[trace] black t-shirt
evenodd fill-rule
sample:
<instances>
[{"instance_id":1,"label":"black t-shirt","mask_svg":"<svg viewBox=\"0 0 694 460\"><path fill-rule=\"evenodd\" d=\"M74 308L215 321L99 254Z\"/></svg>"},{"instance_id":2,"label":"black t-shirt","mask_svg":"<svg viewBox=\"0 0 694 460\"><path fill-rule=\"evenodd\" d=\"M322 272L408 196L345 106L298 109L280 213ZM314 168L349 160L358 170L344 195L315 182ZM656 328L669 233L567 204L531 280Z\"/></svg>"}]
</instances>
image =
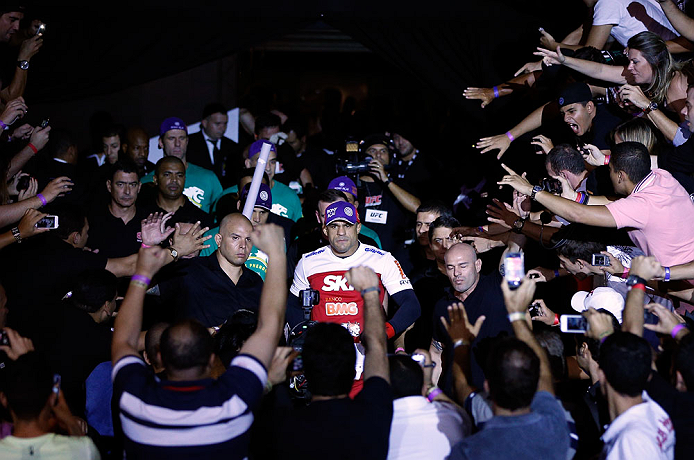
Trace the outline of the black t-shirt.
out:
<instances>
[{"instance_id":1,"label":"black t-shirt","mask_svg":"<svg viewBox=\"0 0 694 460\"><path fill-rule=\"evenodd\" d=\"M126 225L121 218L114 217L107 205L96 209L88 216L89 228L87 246L92 249L99 249L99 253L109 258L117 258L126 257L137 252L142 242L140 236L142 219L147 217L143 209L137 208L134 216Z\"/></svg>"},{"instance_id":2,"label":"black t-shirt","mask_svg":"<svg viewBox=\"0 0 694 460\"><path fill-rule=\"evenodd\" d=\"M431 260L423 275L413 285L414 291L419 301L421 309L421 315L415 322L413 328L405 335L406 351L411 352L418 348L428 349L432 339L433 331L432 315L434 314L434 308L441 296L445 294L446 288L450 287L450 280L438 270L436 263Z\"/></svg>"},{"instance_id":3,"label":"black t-shirt","mask_svg":"<svg viewBox=\"0 0 694 460\"><path fill-rule=\"evenodd\" d=\"M610 132L620 124L632 118L615 104L598 104L596 107L596 114L593 120L590 130L579 138L586 144L593 144L601 150L607 150L611 149Z\"/></svg>"},{"instance_id":4,"label":"black t-shirt","mask_svg":"<svg viewBox=\"0 0 694 460\"><path fill-rule=\"evenodd\" d=\"M202 228L206 226L211 228L215 225L212 216L196 206L186 198L182 207L178 208L171 218L167 222L167 226L174 227L176 223L194 223L200 220ZM155 212L168 213L165 210L157 205L155 196L154 200L146 200L140 206L139 202L137 206L142 208L145 216Z\"/></svg>"},{"instance_id":5,"label":"black t-shirt","mask_svg":"<svg viewBox=\"0 0 694 460\"><path fill-rule=\"evenodd\" d=\"M385 190L380 182L368 182L362 181L362 186L359 190L359 214L361 222L373 229L378 235L381 241L383 250L393 253L402 246L414 228L414 225L408 225L408 213L405 209L389 191Z\"/></svg>"},{"instance_id":6,"label":"black t-shirt","mask_svg":"<svg viewBox=\"0 0 694 460\"><path fill-rule=\"evenodd\" d=\"M493 275L481 275L475 290L463 301L469 321L474 324L480 316L484 315L486 318L477 337L472 344L471 366L473 385L482 388L484 377L482 366L486 363L486 356L493 343L493 339L501 335L513 335L513 330L509 321L500 285L503 279L497 270ZM435 305L433 319L434 339L444 344L449 351L453 348L449 337L440 320L442 316L448 319L447 306L459 301L453 294L453 288L448 287L444 296Z\"/></svg>"},{"instance_id":7,"label":"black t-shirt","mask_svg":"<svg viewBox=\"0 0 694 460\"><path fill-rule=\"evenodd\" d=\"M2 283L7 293L9 314L7 323L23 335L33 339L38 335L36 325L42 322L50 323L51 305L55 305L71 289L78 276L88 270L104 269L108 260L104 255L78 249L50 233L36 236L21 245L15 245L2 252L2 259L7 262L0 264L2 272Z\"/></svg>"},{"instance_id":8,"label":"black t-shirt","mask_svg":"<svg viewBox=\"0 0 694 460\"><path fill-rule=\"evenodd\" d=\"M274 455L270 458L333 459L355 460L382 459L387 457L390 429L393 413L393 398L391 388L384 379L373 377L365 381L362 391L352 400L347 398L313 402L309 406L293 411L276 413L272 433L267 439L273 443Z\"/></svg>"},{"instance_id":9,"label":"black t-shirt","mask_svg":"<svg viewBox=\"0 0 694 460\"><path fill-rule=\"evenodd\" d=\"M179 261L176 268L177 275L159 284L162 303L175 306L179 317L194 318L207 327L218 326L228 319L236 310L243 309L258 311L263 282L261 277L254 272L244 267L242 274L237 284L233 283L220 266L216 252L209 256Z\"/></svg>"},{"instance_id":10,"label":"black t-shirt","mask_svg":"<svg viewBox=\"0 0 694 460\"><path fill-rule=\"evenodd\" d=\"M691 458L694 451L694 395L691 391L685 392L679 392L662 377L656 372L652 372L651 377L646 389L650 397L662 407L667 412L671 419L675 430L676 441L675 448L675 459L687 459Z\"/></svg>"}]
</instances>

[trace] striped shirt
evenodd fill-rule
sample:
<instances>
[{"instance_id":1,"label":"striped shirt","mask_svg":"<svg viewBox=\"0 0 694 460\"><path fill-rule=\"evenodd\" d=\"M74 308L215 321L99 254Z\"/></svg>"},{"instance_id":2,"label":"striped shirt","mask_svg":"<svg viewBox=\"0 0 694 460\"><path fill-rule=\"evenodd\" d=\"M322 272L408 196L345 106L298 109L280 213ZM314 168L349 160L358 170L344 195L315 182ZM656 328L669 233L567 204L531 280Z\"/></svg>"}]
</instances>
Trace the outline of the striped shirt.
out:
<instances>
[{"instance_id":1,"label":"striped shirt","mask_svg":"<svg viewBox=\"0 0 694 460\"><path fill-rule=\"evenodd\" d=\"M124 445L127 458L145 458L149 460L156 458L178 459L206 458L245 459L248 454L249 431L253 421L253 411L261 400L268 373L260 361L249 355L238 355L232 361L227 371L216 380L206 379L191 381L158 381L139 357L131 355L120 359L113 368L113 406L118 412L118 417L125 439Z\"/></svg>"}]
</instances>

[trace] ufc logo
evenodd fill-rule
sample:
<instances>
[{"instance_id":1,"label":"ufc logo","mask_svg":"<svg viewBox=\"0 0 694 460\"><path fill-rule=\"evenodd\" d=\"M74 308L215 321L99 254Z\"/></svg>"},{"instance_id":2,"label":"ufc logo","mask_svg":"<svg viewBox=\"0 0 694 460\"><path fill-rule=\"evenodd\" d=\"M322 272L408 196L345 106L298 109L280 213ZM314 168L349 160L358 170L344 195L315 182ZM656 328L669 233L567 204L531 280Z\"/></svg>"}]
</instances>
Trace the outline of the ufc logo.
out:
<instances>
[{"instance_id":1,"label":"ufc logo","mask_svg":"<svg viewBox=\"0 0 694 460\"><path fill-rule=\"evenodd\" d=\"M326 308L326 315L329 316L354 315L358 315L358 310L356 302L348 302L350 303L341 302L333 303L329 302L325 304Z\"/></svg>"},{"instance_id":2,"label":"ufc logo","mask_svg":"<svg viewBox=\"0 0 694 460\"><path fill-rule=\"evenodd\" d=\"M339 290L347 291L351 291L355 289L351 286L347 286L347 280L343 276L337 275L329 275L324 278L324 285L321 289L324 291L341 291Z\"/></svg>"}]
</instances>

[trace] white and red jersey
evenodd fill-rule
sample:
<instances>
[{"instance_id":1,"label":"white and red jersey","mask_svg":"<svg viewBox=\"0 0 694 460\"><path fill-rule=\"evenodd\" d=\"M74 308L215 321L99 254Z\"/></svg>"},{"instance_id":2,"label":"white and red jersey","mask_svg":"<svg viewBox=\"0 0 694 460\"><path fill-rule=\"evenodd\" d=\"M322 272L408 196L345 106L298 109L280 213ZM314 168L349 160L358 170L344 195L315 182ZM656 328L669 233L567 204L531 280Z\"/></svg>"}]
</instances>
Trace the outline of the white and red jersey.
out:
<instances>
[{"instance_id":1,"label":"white and red jersey","mask_svg":"<svg viewBox=\"0 0 694 460\"><path fill-rule=\"evenodd\" d=\"M363 300L361 294L348 284L345 275L350 268L363 265L372 268L379 277L381 290L380 299L383 303L384 289L391 295L407 289L412 289L411 284L398 262L390 253L369 245L361 243L353 255L343 258L336 256L329 245L310 253L303 255L295 270L293 282L290 290L293 295L299 296L299 291L311 288L320 292L320 301L312 310L311 319L315 321L337 323L345 326L355 338L362 332L363 316Z\"/></svg>"}]
</instances>

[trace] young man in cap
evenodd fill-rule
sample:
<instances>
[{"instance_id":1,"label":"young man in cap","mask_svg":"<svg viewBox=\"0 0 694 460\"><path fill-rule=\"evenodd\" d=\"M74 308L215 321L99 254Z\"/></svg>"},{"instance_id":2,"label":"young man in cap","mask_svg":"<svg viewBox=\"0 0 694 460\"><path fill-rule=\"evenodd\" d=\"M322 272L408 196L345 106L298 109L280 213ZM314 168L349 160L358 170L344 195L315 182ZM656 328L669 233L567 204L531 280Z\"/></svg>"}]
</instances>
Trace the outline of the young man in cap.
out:
<instances>
[{"instance_id":1,"label":"young man in cap","mask_svg":"<svg viewBox=\"0 0 694 460\"><path fill-rule=\"evenodd\" d=\"M163 121L160 128L159 148L164 150L164 157L172 156L178 158L184 163L186 179L183 192L192 203L207 213L211 210L213 205L222 193L222 187L214 172L188 162L187 157L188 137L186 124L180 118L170 117ZM142 178L142 184L152 182L154 173L151 173Z\"/></svg>"},{"instance_id":2,"label":"young man in cap","mask_svg":"<svg viewBox=\"0 0 694 460\"><path fill-rule=\"evenodd\" d=\"M393 316L385 325L387 338L392 338L406 330L420 315L420 306L409 281L397 260L389 253L359 242L358 235L361 225L356 208L348 202L338 201L325 208L325 221L323 231L329 241L329 245L303 256L295 269L287 315L291 326L296 325L307 316L316 321L338 323L345 327L358 342L363 326L363 300L359 292L349 285L345 276L350 268L362 265L372 268L379 276L379 300L383 303L386 291L399 308ZM303 310L300 301L301 290L313 289L319 292L319 303L310 309ZM357 369L352 394L358 393L361 388L361 360L357 359ZM357 351L363 354L359 344Z\"/></svg>"}]
</instances>

